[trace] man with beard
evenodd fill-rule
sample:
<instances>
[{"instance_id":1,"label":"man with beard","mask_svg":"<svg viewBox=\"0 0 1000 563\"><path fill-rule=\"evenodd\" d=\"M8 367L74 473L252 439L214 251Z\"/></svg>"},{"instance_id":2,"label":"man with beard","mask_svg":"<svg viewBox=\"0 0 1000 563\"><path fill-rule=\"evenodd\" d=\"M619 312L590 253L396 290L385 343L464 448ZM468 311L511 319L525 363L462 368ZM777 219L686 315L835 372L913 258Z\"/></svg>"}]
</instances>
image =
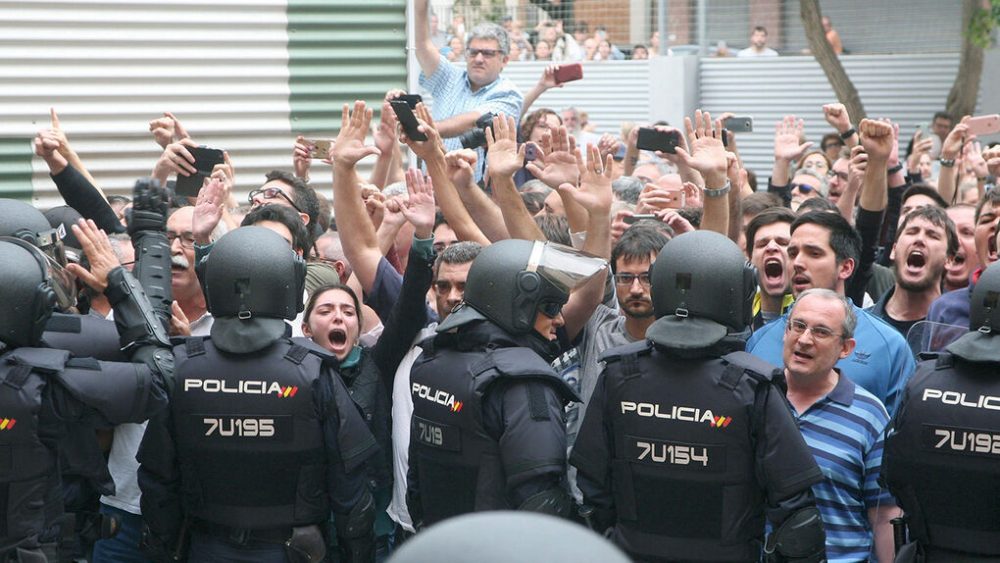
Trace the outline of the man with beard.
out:
<instances>
[{"instance_id":1,"label":"man with beard","mask_svg":"<svg viewBox=\"0 0 1000 563\"><path fill-rule=\"evenodd\" d=\"M941 207L927 205L912 211L903 219L891 252L896 272L896 283L869 311L895 328L905 337L912 326L926 318L931 303L941 295L941 282L947 262L954 257L958 249L958 242L953 223Z\"/></svg>"},{"instance_id":2,"label":"man with beard","mask_svg":"<svg viewBox=\"0 0 1000 563\"><path fill-rule=\"evenodd\" d=\"M985 195L976 208L974 234L975 249L980 266L971 274L969 283L966 287L944 294L933 303L927 315L927 320L936 323L966 326L969 321L970 299L976 282L984 269L997 260L997 235L1000 222L1000 191L992 190Z\"/></svg>"},{"instance_id":3,"label":"man with beard","mask_svg":"<svg viewBox=\"0 0 1000 563\"><path fill-rule=\"evenodd\" d=\"M979 267L979 261L975 245L975 206L970 204L957 204L947 208L946 213L955 225L959 243L958 251L946 265L946 271L943 291L948 292L968 286L971 273Z\"/></svg>"},{"instance_id":4,"label":"man with beard","mask_svg":"<svg viewBox=\"0 0 1000 563\"><path fill-rule=\"evenodd\" d=\"M789 288L790 271L787 250L790 238L790 227L797 217L789 209L781 207L765 210L751 220L746 229L747 254L758 275L758 287L753 304L752 330L756 330L782 315L794 300Z\"/></svg>"}]
</instances>

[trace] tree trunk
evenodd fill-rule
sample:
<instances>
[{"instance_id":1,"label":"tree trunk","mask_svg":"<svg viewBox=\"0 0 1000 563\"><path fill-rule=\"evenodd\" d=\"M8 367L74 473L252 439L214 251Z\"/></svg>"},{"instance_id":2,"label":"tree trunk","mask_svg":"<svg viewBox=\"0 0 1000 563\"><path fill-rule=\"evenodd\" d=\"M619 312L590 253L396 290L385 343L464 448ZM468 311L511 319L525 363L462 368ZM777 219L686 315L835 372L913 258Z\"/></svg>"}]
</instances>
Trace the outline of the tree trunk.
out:
<instances>
[{"instance_id":1,"label":"tree trunk","mask_svg":"<svg viewBox=\"0 0 1000 563\"><path fill-rule=\"evenodd\" d=\"M973 43L970 37L970 23L974 15L981 5L980 0L962 0L961 28L963 32L962 47L959 66L954 82L946 101L946 110L956 122L964 116L974 114L980 85L984 56L984 50Z\"/></svg>"},{"instance_id":2,"label":"tree trunk","mask_svg":"<svg viewBox=\"0 0 1000 563\"><path fill-rule=\"evenodd\" d=\"M805 33L810 49L816 60L823 70L840 103L845 105L854 124L858 123L867 116L857 91L844 69L839 59L826 39L821 20L821 12L817 0L800 0L800 11Z\"/></svg>"}]
</instances>

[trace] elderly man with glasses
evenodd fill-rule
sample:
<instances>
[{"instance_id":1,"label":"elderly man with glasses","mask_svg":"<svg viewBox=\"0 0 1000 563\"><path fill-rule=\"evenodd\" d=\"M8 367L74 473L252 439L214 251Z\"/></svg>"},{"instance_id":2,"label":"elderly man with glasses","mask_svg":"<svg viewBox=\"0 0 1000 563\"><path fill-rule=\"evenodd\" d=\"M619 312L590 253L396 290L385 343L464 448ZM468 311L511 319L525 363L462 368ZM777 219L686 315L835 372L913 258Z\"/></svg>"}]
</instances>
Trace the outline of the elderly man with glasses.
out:
<instances>
[{"instance_id":1,"label":"elderly man with glasses","mask_svg":"<svg viewBox=\"0 0 1000 563\"><path fill-rule=\"evenodd\" d=\"M490 113L507 115L519 121L524 96L512 82L499 76L509 60L510 38L501 26L490 23L479 24L469 32L465 48L466 70L451 64L432 42L428 30L428 0L415 0L417 58L421 68L420 84L431 92L435 100L432 116L448 151L461 148L458 136L474 127L481 116ZM476 170L476 181L482 178L482 165ZM478 162L484 163L485 159L480 153Z\"/></svg>"}]
</instances>

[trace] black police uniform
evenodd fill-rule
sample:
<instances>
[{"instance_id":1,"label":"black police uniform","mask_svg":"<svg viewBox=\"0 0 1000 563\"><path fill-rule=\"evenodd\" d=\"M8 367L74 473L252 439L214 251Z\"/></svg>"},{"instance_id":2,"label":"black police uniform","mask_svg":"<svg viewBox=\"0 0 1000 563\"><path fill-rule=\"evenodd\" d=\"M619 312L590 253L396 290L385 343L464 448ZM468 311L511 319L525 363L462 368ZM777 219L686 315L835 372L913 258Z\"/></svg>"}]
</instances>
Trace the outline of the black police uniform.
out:
<instances>
[{"instance_id":1,"label":"black police uniform","mask_svg":"<svg viewBox=\"0 0 1000 563\"><path fill-rule=\"evenodd\" d=\"M607 364L594 392L569 461L578 469L578 485L587 504L583 512L600 532L612 527L611 538L634 558L646 561L759 561L762 549L775 561L823 561L824 532L810 487L823 478L797 427L780 386L782 371L743 352L756 279L736 244L718 233L700 231L679 236L664 245L651 271L651 298L657 319L648 330L645 341L611 349L602 359ZM777 529L764 546L765 515Z\"/></svg>"},{"instance_id":2,"label":"black police uniform","mask_svg":"<svg viewBox=\"0 0 1000 563\"><path fill-rule=\"evenodd\" d=\"M189 561L316 561L324 557L325 545L322 528L332 510L337 516L338 539L347 561L366 560L372 549L373 502L364 480L364 462L376 451L374 440L339 377L331 369L333 358L326 350L292 342L286 320L301 312L305 264L279 235L260 227L241 227L219 239L204 265L208 308L214 319L210 338L190 338L175 349L179 357L169 410L149 422L138 454L142 512L149 528L143 547L155 558L187 555Z\"/></svg>"},{"instance_id":3,"label":"black police uniform","mask_svg":"<svg viewBox=\"0 0 1000 563\"><path fill-rule=\"evenodd\" d=\"M127 352L135 363L105 362L90 358L74 358L68 351L19 345L25 342L5 343L13 348L0 355L0 525L0 560L45 561L47 556L55 560L54 544L62 533L62 493L58 458L60 446L73 429L89 428L91 439L95 428L128 422L142 422L166 404L165 377L169 377L172 365L164 331L151 321L153 314L139 284L120 266L109 273L107 295L114 309L122 335L132 335ZM42 284L37 297L23 308L37 318L35 340L40 340L42 330L53 301ZM32 339L19 330L20 338ZM48 543L43 556L39 549ZM17 267L5 261L5 267Z\"/></svg>"},{"instance_id":4,"label":"black police uniform","mask_svg":"<svg viewBox=\"0 0 1000 563\"><path fill-rule=\"evenodd\" d=\"M579 400L575 393L532 348L524 346L533 336L514 337L488 320L460 327L457 333L442 333L421 343L424 352L411 369L411 389L414 406L411 428L410 465L408 475L408 505L414 521L429 525L452 516L476 511L522 509L569 515L570 503L564 487L566 440L564 404Z\"/></svg>"},{"instance_id":5,"label":"black police uniform","mask_svg":"<svg viewBox=\"0 0 1000 563\"><path fill-rule=\"evenodd\" d=\"M970 332L946 347L946 352L928 355L929 359L920 363L907 385L900 408L887 429L883 459L882 478L904 511L911 541L899 550L897 561L957 562L974 561L1000 561L1000 376L1000 352L998 296L1000 292L1000 267L993 265L984 272L973 291L970 312Z\"/></svg>"},{"instance_id":6,"label":"black police uniform","mask_svg":"<svg viewBox=\"0 0 1000 563\"><path fill-rule=\"evenodd\" d=\"M579 471L579 486L586 500L604 513L605 524L614 524L613 540L635 558L650 559L724 561L757 561L761 555L765 503L778 515L810 504L809 487L823 478L804 443L779 387L771 381L776 369L745 353L733 353L719 359L687 359L674 356L647 341L612 349L603 359L607 364L584 419L570 461Z\"/></svg>"}]
</instances>

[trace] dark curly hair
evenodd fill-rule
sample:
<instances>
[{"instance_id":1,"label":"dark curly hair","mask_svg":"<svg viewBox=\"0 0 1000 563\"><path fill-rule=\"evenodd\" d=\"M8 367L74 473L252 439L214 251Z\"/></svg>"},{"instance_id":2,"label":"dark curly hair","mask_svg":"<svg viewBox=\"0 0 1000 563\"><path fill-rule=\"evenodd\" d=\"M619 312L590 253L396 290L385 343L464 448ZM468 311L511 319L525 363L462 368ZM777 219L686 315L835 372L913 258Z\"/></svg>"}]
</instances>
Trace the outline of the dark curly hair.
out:
<instances>
[{"instance_id":1,"label":"dark curly hair","mask_svg":"<svg viewBox=\"0 0 1000 563\"><path fill-rule=\"evenodd\" d=\"M556 112L547 108L541 108L527 115L522 121L519 130L519 135L518 142L522 143L527 142L538 123L547 115L553 115L559 120L560 126L562 123L562 117Z\"/></svg>"}]
</instances>

